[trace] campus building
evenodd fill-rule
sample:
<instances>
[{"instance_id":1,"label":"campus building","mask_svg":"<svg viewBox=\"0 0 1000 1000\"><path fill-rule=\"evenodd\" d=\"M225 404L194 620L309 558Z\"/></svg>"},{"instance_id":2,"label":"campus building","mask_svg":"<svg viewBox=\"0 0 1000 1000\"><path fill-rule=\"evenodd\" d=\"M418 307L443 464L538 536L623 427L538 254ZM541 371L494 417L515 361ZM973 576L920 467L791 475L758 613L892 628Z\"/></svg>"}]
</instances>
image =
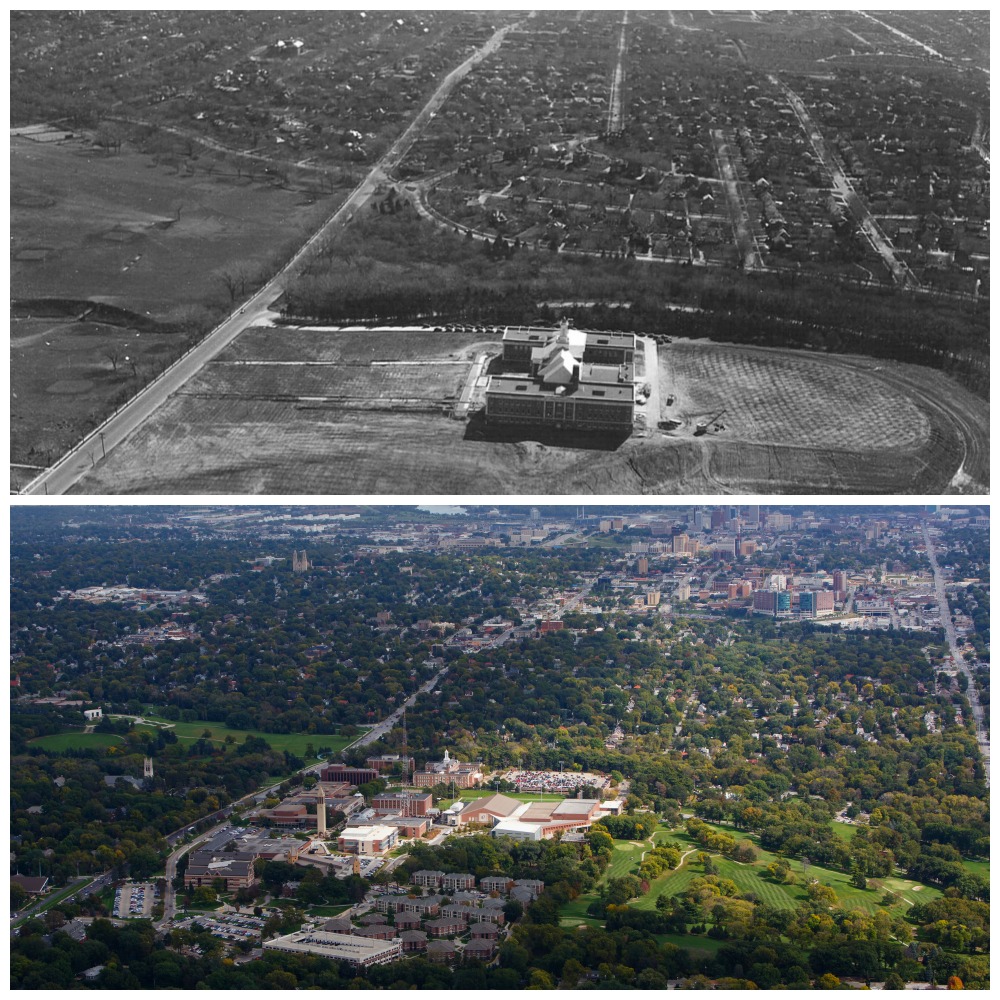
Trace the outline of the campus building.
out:
<instances>
[{"instance_id":1,"label":"campus building","mask_svg":"<svg viewBox=\"0 0 1000 1000\"><path fill-rule=\"evenodd\" d=\"M317 930L303 930L265 942L263 948L297 954L311 954L347 963L355 967L362 968L392 962L402 956L402 943L398 940L381 941L370 937Z\"/></svg>"},{"instance_id":2,"label":"campus building","mask_svg":"<svg viewBox=\"0 0 1000 1000\"><path fill-rule=\"evenodd\" d=\"M346 828L337 840L338 850L342 853L369 857L382 855L397 845L399 833L397 828L387 825L367 825Z\"/></svg>"},{"instance_id":3,"label":"campus building","mask_svg":"<svg viewBox=\"0 0 1000 1000\"><path fill-rule=\"evenodd\" d=\"M433 797L431 793L426 793L407 791L387 792L376 795L372 800L372 806L377 815L387 815L394 814L404 817L427 817L433 805Z\"/></svg>"},{"instance_id":4,"label":"campus building","mask_svg":"<svg viewBox=\"0 0 1000 1000\"><path fill-rule=\"evenodd\" d=\"M556 429L574 429L626 433L631 431L634 417L635 397L634 373L635 335L586 333L572 328L564 321L559 332L521 328L508 328L504 334L504 364L509 373L490 377L485 393L487 422L497 424L547 426Z\"/></svg>"},{"instance_id":5,"label":"campus building","mask_svg":"<svg viewBox=\"0 0 1000 1000\"><path fill-rule=\"evenodd\" d=\"M564 319L558 334L564 336L570 349L580 360L593 363L617 365L633 363L636 346L635 334L628 333L588 332L572 329ZM519 326L505 328L502 339L504 365L511 369L530 370L529 365L535 365L545 354L546 350L558 337L554 330Z\"/></svg>"},{"instance_id":6,"label":"campus building","mask_svg":"<svg viewBox=\"0 0 1000 1000\"><path fill-rule=\"evenodd\" d=\"M443 761L427 762L422 770L415 771L412 784L417 787L430 787L440 783L445 784L452 784L457 788L472 788L481 783L484 777L480 764L453 760L446 749Z\"/></svg>"},{"instance_id":7,"label":"campus building","mask_svg":"<svg viewBox=\"0 0 1000 1000\"><path fill-rule=\"evenodd\" d=\"M252 886L255 881L254 862L258 856L257 853L200 851L192 853L189 858L188 865L184 875L184 887L210 886L218 879L224 879L226 891L231 892Z\"/></svg>"},{"instance_id":8,"label":"campus building","mask_svg":"<svg viewBox=\"0 0 1000 1000\"><path fill-rule=\"evenodd\" d=\"M328 782L344 782L356 786L366 784L378 778L380 772L373 768L363 768L350 766L342 763L333 763L323 767L321 771L321 780Z\"/></svg>"}]
</instances>

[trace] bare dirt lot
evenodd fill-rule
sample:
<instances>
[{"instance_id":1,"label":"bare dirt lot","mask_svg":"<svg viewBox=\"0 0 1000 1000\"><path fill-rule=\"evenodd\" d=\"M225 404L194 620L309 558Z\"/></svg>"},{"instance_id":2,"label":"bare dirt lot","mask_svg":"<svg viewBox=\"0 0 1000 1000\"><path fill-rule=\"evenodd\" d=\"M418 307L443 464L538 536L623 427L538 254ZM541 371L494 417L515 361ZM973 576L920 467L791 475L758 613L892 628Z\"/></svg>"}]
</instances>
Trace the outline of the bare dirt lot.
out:
<instances>
[{"instance_id":1,"label":"bare dirt lot","mask_svg":"<svg viewBox=\"0 0 1000 1000\"><path fill-rule=\"evenodd\" d=\"M696 342L677 342L661 354L663 412L680 419L677 429L602 447L579 448L522 437L484 440L448 414L481 344L482 334L266 329L250 330L76 486L77 493L491 493L938 492L977 484L988 489L988 406L934 371L855 358ZM697 437L694 430L702 415L728 403L722 431Z\"/></svg>"}]
</instances>

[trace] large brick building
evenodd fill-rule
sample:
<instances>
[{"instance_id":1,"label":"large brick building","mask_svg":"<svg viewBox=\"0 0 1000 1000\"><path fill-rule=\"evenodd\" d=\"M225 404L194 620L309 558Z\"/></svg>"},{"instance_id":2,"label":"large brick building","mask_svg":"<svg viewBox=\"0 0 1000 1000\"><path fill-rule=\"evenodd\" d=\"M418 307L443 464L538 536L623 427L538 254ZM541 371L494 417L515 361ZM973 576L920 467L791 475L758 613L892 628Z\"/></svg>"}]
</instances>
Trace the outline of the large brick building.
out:
<instances>
[{"instance_id":1,"label":"large brick building","mask_svg":"<svg viewBox=\"0 0 1000 1000\"><path fill-rule=\"evenodd\" d=\"M484 777L480 764L460 761L452 759L446 750L442 761L427 762L422 770L414 771L412 783L418 787L431 787L439 783L453 785L457 788L472 788L479 785Z\"/></svg>"},{"instance_id":2,"label":"large brick building","mask_svg":"<svg viewBox=\"0 0 1000 1000\"><path fill-rule=\"evenodd\" d=\"M184 887L212 886L216 879L224 879L227 893L252 886L255 882L254 863L257 858L256 853L200 851L190 855L184 878Z\"/></svg>"},{"instance_id":3,"label":"large brick building","mask_svg":"<svg viewBox=\"0 0 1000 1000\"><path fill-rule=\"evenodd\" d=\"M344 782L356 786L366 784L378 778L379 773L376 769L356 767L341 763L333 763L321 768L321 779L325 782L329 781L336 782Z\"/></svg>"},{"instance_id":4,"label":"large brick building","mask_svg":"<svg viewBox=\"0 0 1000 1000\"><path fill-rule=\"evenodd\" d=\"M630 433L634 419L635 393L633 365L636 341L635 334L585 332L573 329L564 321L558 332L528 328L507 328L503 337L505 374L491 376L486 389L486 418L488 423L542 426L554 428Z\"/></svg>"},{"instance_id":5,"label":"large brick building","mask_svg":"<svg viewBox=\"0 0 1000 1000\"><path fill-rule=\"evenodd\" d=\"M428 792L411 792L403 791L382 793L373 797L372 806L377 815L385 815L394 814L404 817L426 817L433 806L433 795Z\"/></svg>"}]
</instances>

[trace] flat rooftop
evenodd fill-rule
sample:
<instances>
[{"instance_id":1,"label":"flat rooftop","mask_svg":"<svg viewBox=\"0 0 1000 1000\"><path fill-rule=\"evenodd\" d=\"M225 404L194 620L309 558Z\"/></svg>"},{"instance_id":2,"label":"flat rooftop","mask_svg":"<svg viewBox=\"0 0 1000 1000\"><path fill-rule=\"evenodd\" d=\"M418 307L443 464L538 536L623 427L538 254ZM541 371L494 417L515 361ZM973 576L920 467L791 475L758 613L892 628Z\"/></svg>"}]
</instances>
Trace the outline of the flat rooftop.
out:
<instances>
[{"instance_id":1,"label":"flat rooftop","mask_svg":"<svg viewBox=\"0 0 1000 1000\"><path fill-rule=\"evenodd\" d=\"M305 930L283 936L264 943L264 948L295 952L314 954L335 959L345 959L356 962L362 962L385 955L399 953L400 945L398 941L381 941L360 936L317 930Z\"/></svg>"},{"instance_id":2,"label":"flat rooftop","mask_svg":"<svg viewBox=\"0 0 1000 1000\"><path fill-rule=\"evenodd\" d=\"M502 341L525 343L541 346L554 339L560 332L558 327L549 329L518 326L507 326L502 336ZM620 332L578 331L571 327L570 333L583 333L588 346L601 347L635 347L636 335L632 333Z\"/></svg>"},{"instance_id":3,"label":"flat rooftop","mask_svg":"<svg viewBox=\"0 0 1000 1000\"><path fill-rule=\"evenodd\" d=\"M580 382L567 385L546 385L527 377L517 376L492 375L487 385L486 393L496 393L508 395L542 396L578 400L600 400L627 403L631 404L634 400L634 386L630 383L590 383Z\"/></svg>"}]
</instances>

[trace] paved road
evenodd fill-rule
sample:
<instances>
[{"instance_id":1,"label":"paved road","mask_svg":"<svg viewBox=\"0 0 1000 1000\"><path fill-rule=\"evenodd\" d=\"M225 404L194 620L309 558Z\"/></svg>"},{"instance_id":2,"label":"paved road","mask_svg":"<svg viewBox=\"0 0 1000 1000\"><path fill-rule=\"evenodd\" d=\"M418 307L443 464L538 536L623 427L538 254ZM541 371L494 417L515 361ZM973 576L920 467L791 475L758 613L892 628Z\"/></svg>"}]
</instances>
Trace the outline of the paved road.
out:
<instances>
[{"instance_id":1,"label":"paved road","mask_svg":"<svg viewBox=\"0 0 1000 1000\"><path fill-rule=\"evenodd\" d=\"M817 157L831 173L835 191L842 195L872 247L881 257L897 285L902 288L919 289L920 283L907 265L897 258L891 244L871 214L865 202L859 197L837 160L828 150L820 130L815 126L804 103L796 93L780 81L777 76L770 74L768 79L783 92L800 122L802 128L810 142Z\"/></svg>"},{"instance_id":2,"label":"paved road","mask_svg":"<svg viewBox=\"0 0 1000 1000\"><path fill-rule=\"evenodd\" d=\"M617 63L613 74L610 94L607 127L607 133L612 134L622 130L624 117L623 113L622 86L624 78L624 65L627 41L628 10L623 13L618 49Z\"/></svg>"},{"instance_id":3,"label":"paved road","mask_svg":"<svg viewBox=\"0 0 1000 1000\"><path fill-rule=\"evenodd\" d=\"M507 34L520 22L498 29L486 43L446 76L429 100L408 127L331 217L304 244L293 257L276 275L233 314L213 330L194 348L138 393L134 398L46 471L37 476L22 492L26 494L62 494L69 490L109 452L139 427L169 398L244 331L262 318L314 252L349 223L355 212L364 205L389 178L389 174L401 161L413 143L432 120L457 84L481 61L499 48Z\"/></svg>"},{"instance_id":4,"label":"paved road","mask_svg":"<svg viewBox=\"0 0 1000 1000\"><path fill-rule=\"evenodd\" d=\"M923 530L927 555L933 572L935 592L939 608L939 613L944 628L955 666L964 673L968 681L967 695L975 722L980 751L983 757L987 785L989 785L990 765L990 751L989 732L974 680L966 662L952 620L951 610L947 598L944 578L940 570L929 529L925 523Z\"/></svg>"},{"instance_id":5,"label":"paved road","mask_svg":"<svg viewBox=\"0 0 1000 1000\"><path fill-rule=\"evenodd\" d=\"M765 270L749 216L747 207L740 192L737 173L730 158L729 149L721 130L716 129L711 132L716 148L716 158L728 205L741 265L748 271Z\"/></svg>"},{"instance_id":6,"label":"paved road","mask_svg":"<svg viewBox=\"0 0 1000 1000\"><path fill-rule=\"evenodd\" d=\"M352 748L369 745L387 735L401 720L405 709L413 706L419 694L431 692L441 678L445 676L449 668L445 666L415 692L398 708L393 713L377 724L348 746Z\"/></svg>"}]
</instances>

